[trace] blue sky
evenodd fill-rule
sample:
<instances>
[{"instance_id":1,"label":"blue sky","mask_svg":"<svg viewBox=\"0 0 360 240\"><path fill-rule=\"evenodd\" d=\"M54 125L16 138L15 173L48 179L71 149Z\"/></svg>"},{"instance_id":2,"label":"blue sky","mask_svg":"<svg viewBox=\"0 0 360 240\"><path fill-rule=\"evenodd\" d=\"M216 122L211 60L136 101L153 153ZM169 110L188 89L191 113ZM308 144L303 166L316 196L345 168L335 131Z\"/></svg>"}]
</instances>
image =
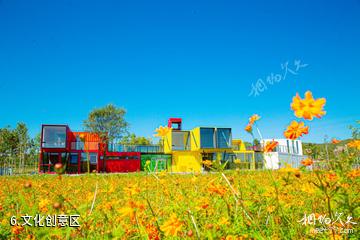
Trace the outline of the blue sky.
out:
<instances>
[{"instance_id":1,"label":"blue sky","mask_svg":"<svg viewBox=\"0 0 360 240\"><path fill-rule=\"evenodd\" d=\"M112 103L127 109L126 119L131 125L130 131L151 138L154 128L166 124L168 117L182 117L184 128L200 126L218 126L233 127L233 137L250 139L249 135L243 130L250 115L256 113L262 116L259 126L264 137L269 138L282 137L283 130L294 117L289 105L293 96L298 92L303 95L306 90L311 90L315 97L327 97L326 116L308 123L311 132L302 140L321 142L325 135L342 139L351 136L347 126L360 119L359 97L360 83L360 0L337 1L168 1L32 1L0 0L0 128L8 125L15 126L18 121L26 122L32 135L39 133L41 123L65 123L75 130L81 129L83 120L93 108ZM284 74L281 64L287 63L293 71L295 59L308 66L298 69L297 75L288 72L286 78L271 84L265 80L269 74ZM249 96L252 87L261 77L267 86L257 97Z\"/></svg>"}]
</instances>

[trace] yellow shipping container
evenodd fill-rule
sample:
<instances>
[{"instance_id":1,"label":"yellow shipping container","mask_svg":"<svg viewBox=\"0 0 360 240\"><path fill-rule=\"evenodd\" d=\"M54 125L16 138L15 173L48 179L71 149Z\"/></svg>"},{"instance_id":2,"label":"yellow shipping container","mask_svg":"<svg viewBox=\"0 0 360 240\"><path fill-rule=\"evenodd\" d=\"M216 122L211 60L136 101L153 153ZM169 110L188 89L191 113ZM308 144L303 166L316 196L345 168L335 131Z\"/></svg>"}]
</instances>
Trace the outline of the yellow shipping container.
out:
<instances>
[{"instance_id":1,"label":"yellow shipping container","mask_svg":"<svg viewBox=\"0 0 360 240\"><path fill-rule=\"evenodd\" d=\"M172 172L201 172L202 170L202 160L201 153L192 151L175 151L177 152L172 152Z\"/></svg>"}]
</instances>

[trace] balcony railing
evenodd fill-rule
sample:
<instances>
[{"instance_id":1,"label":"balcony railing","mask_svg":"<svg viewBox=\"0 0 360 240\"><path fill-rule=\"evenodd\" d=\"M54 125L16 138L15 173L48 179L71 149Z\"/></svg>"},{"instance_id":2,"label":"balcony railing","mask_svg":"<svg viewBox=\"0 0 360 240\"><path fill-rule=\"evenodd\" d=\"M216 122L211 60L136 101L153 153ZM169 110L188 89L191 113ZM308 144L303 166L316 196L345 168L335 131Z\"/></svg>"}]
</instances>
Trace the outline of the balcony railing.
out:
<instances>
[{"instance_id":1,"label":"balcony railing","mask_svg":"<svg viewBox=\"0 0 360 240\"><path fill-rule=\"evenodd\" d=\"M83 142L77 141L79 142L71 142L71 149L74 150L86 150L84 151L93 150L98 150L99 148L99 142Z\"/></svg>"},{"instance_id":2,"label":"balcony railing","mask_svg":"<svg viewBox=\"0 0 360 240\"><path fill-rule=\"evenodd\" d=\"M108 151L111 152L132 152L151 153L158 153L163 152L163 148L159 145L132 145L114 144L109 144L108 147Z\"/></svg>"}]
</instances>

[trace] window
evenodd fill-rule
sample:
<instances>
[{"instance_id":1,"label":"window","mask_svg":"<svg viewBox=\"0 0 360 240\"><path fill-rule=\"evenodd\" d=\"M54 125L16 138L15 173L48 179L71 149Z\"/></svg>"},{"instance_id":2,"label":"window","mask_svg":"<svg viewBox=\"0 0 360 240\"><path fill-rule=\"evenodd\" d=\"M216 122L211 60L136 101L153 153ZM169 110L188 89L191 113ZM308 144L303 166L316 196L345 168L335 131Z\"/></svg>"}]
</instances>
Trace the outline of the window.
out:
<instances>
[{"instance_id":1,"label":"window","mask_svg":"<svg viewBox=\"0 0 360 240\"><path fill-rule=\"evenodd\" d=\"M217 147L220 148L231 148L231 129L229 128L218 128L217 131Z\"/></svg>"},{"instance_id":2,"label":"window","mask_svg":"<svg viewBox=\"0 0 360 240\"><path fill-rule=\"evenodd\" d=\"M83 162L87 161L87 153L81 153L81 161Z\"/></svg>"},{"instance_id":3,"label":"window","mask_svg":"<svg viewBox=\"0 0 360 240\"><path fill-rule=\"evenodd\" d=\"M71 153L70 158L70 164L78 164L78 153Z\"/></svg>"},{"instance_id":4,"label":"window","mask_svg":"<svg viewBox=\"0 0 360 240\"><path fill-rule=\"evenodd\" d=\"M97 153L90 153L90 157L89 155L90 159L90 164L97 164Z\"/></svg>"},{"instance_id":5,"label":"window","mask_svg":"<svg viewBox=\"0 0 360 240\"><path fill-rule=\"evenodd\" d=\"M299 154L299 145L297 140L296 143L296 154Z\"/></svg>"},{"instance_id":6,"label":"window","mask_svg":"<svg viewBox=\"0 0 360 240\"><path fill-rule=\"evenodd\" d=\"M190 147L190 132L186 131L173 131L172 134L172 149L175 150L188 150Z\"/></svg>"},{"instance_id":7,"label":"window","mask_svg":"<svg viewBox=\"0 0 360 240\"><path fill-rule=\"evenodd\" d=\"M295 154L296 153L295 146L295 141L292 141L292 146L293 150L292 153Z\"/></svg>"},{"instance_id":8,"label":"window","mask_svg":"<svg viewBox=\"0 0 360 240\"><path fill-rule=\"evenodd\" d=\"M287 140L287 148L286 152L289 153L290 153L290 151L289 140Z\"/></svg>"},{"instance_id":9,"label":"window","mask_svg":"<svg viewBox=\"0 0 360 240\"><path fill-rule=\"evenodd\" d=\"M49 153L49 160L50 164L53 164L54 165L59 162L59 153Z\"/></svg>"},{"instance_id":10,"label":"window","mask_svg":"<svg viewBox=\"0 0 360 240\"><path fill-rule=\"evenodd\" d=\"M84 142L80 141L75 141L77 142L71 142L71 149L74 150L84 150Z\"/></svg>"},{"instance_id":11,"label":"window","mask_svg":"<svg viewBox=\"0 0 360 240\"><path fill-rule=\"evenodd\" d=\"M66 127L64 126L43 126L43 132L42 141L43 139L42 146L44 148L65 148L66 146Z\"/></svg>"},{"instance_id":12,"label":"window","mask_svg":"<svg viewBox=\"0 0 360 240\"><path fill-rule=\"evenodd\" d=\"M214 137L215 129L213 128L200 128L200 138L201 148L215 148Z\"/></svg>"},{"instance_id":13,"label":"window","mask_svg":"<svg viewBox=\"0 0 360 240\"><path fill-rule=\"evenodd\" d=\"M216 160L216 158L215 153L202 153L202 160Z\"/></svg>"},{"instance_id":14,"label":"window","mask_svg":"<svg viewBox=\"0 0 360 240\"><path fill-rule=\"evenodd\" d=\"M81 162L87 162L88 160L88 156L89 158L90 165L91 164L97 164L97 157L98 157L97 153L88 153L88 154L83 152L82 154L81 152ZM109 159L111 159L111 157L106 158Z\"/></svg>"},{"instance_id":15,"label":"window","mask_svg":"<svg viewBox=\"0 0 360 240\"><path fill-rule=\"evenodd\" d=\"M48 153L42 153L43 155L42 160L42 164L49 164L49 158Z\"/></svg>"}]
</instances>

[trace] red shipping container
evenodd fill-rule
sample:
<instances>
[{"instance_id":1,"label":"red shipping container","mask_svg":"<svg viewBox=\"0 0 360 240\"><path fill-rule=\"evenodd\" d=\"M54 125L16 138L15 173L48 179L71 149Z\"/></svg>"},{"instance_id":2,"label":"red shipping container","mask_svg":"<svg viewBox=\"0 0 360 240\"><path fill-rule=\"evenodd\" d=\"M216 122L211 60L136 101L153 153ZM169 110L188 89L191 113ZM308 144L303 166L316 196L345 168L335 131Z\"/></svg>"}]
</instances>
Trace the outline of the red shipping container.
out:
<instances>
[{"instance_id":1,"label":"red shipping container","mask_svg":"<svg viewBox=\"0 0 360 240\"><path fill-rule=\"evenodd\" d=\"M140 171L140 156L141 156L140 152L112 152L107 154L106 167L106 172L135 172Z\"/></svg>"}]
</instances>

